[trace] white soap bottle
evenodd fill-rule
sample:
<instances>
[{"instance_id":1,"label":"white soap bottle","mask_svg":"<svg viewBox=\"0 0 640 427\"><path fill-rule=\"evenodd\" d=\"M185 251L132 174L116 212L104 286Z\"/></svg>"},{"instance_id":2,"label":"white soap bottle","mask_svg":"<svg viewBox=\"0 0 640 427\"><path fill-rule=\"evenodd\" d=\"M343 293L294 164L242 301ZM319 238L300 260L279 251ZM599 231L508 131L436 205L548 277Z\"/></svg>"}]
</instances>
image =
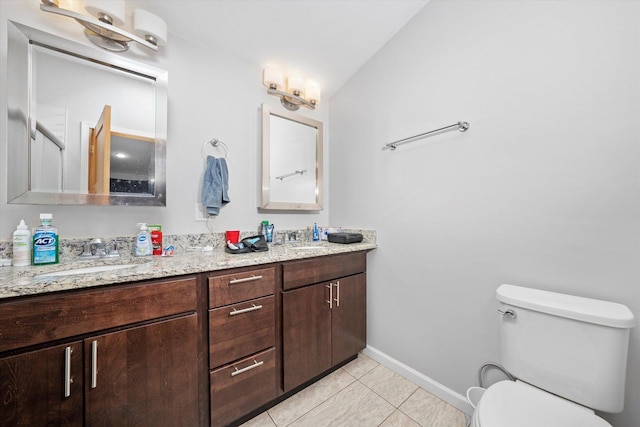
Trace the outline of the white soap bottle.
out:
<instances>
[{"instance_id":1,"label":"white soap bottle","mask_svg":"<svg viewBox=\"0 0 640 427\"><path fill-rule=\"evenodd\" d=\"M31 233L28 228L23 219L22 219L13 234L13 266L27 266L31 265L31 245L32 247Z\"/></svg>"},{"instance_id":2,"label":"white soap bottle","mask_svg":"<svg viewBox=\"0 0 640 427\"><path fill-rule=\"evenodd\" d=\"M139 223L138 225L140 229L137 235L135 245L135 256L152 256L152 243L150 234L147 227L146 223Z\"/></svg>"}]
</instances>

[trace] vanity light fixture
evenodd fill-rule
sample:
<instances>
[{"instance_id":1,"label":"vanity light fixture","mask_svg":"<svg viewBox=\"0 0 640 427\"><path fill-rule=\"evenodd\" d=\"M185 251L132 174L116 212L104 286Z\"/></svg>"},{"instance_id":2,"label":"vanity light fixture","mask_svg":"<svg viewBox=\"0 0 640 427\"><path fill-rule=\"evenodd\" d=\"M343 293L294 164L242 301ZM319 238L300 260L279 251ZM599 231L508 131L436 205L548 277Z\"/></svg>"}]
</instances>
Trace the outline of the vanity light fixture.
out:
<instances>
[{"instance_id":1,"label":"vanity light fixture","mask_svg":"<svg viewBox=\"0 0 640 427\"><path fill-rule=\"evenodd\" d=\"M133 21L134 35L118 27L124 25L125 7L124 0L84 0L85 10L93 16L89 16L67 9L59 7L58 0L41 0L40 10L72 18L85 27L85 34L95 44L107 50L117 52L128 51L130 42L136 42L154 51L158 51L158 46L166 45L167 33L167 25L161 18L145 10L139 9L134 10Z\"/></svg>"},{"instance_id":2,"label":"vanity light fixture","mask_svg":"<svg viewBox=\"0 0 640 427\"><path fill-rule=\"evenodd\" d=\"M306 81L300 76L294 74L287 76L287 83L285 91L283 74L280 70L274 67L268 67L263 70L263 85L268 88L268 93L275 96L279 96L282 104L287 110L294 111L298 110L301 105L312 110L320 103L321 92L319 87L312 82Z\"/></svg>"}]
</instances>

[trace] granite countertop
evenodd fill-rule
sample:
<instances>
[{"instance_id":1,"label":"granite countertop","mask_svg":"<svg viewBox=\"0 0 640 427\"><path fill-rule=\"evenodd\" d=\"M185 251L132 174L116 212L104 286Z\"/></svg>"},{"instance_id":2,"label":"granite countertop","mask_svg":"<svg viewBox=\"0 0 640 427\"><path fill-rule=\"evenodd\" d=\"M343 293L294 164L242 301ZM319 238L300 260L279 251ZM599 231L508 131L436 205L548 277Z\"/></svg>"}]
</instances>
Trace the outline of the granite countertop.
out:
<instances>
[{"instance_id":1,"label":"granite countertop","mask_svg":"<svg viewBox=\"0 0 640 427\"><path fill-rule=\"evenodd\" d=\"M115 259L77 260L53 265L21 267L0 267L0 299L78 289L104 285L162 278L242 267L251 266L352 252L373 250L378 246L374 243L337 244L323 241L314 243L273 245L269 251L234 255L226 253L222 247L216 248L212 252L194 251L185 251L170 257L157 256L136 258L132 257L123 257ZM52 272L106 265L110 264L137 264L137 266L116 270L61 276L45 276Z\"/></svg>"}]
</instances>

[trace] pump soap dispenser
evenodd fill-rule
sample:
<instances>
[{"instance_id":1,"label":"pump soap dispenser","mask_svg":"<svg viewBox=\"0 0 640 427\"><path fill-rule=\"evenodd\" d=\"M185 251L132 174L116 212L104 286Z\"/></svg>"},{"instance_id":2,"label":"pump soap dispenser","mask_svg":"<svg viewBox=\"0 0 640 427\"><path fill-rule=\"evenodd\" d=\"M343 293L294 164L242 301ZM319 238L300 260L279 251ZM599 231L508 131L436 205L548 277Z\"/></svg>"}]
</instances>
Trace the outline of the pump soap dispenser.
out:
<instances>
[{"instance_id":1,"label":"pump soap dispenser","mask_svg":"<svg viewBox=\"0 0 640 427\"><path fill-rule=\"evenodd\" d=\"M136 238L135 249L135 256L152 256L152 243L150 235L146 223L139 223L137 224L140 228Z\"/></svg>"}]
</instances>

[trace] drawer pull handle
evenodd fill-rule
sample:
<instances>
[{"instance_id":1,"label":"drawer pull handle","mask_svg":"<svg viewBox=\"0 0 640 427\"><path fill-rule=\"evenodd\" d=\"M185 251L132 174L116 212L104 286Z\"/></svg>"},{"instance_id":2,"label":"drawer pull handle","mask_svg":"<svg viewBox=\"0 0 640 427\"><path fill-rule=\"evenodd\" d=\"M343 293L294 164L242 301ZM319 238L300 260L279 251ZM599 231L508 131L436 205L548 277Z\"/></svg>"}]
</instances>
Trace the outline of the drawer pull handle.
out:
<instances>
[{"instance_id":1,"label":"drawer pull handle","mask_svg":"<svg viewBox=\"0 0 640 427\"><path fill-rule=\"evenodd\" d=\"M234 308L229 314L229 316L233 316L241 314L258 310L262 309L263 307L262 305L258 305L252 304L252 307L250 307L243 309L237 310Z\"/></svg>"},{"instance_id":2,"label":"drawer pull handle","mask_svg":"<svg viewBox=\"0 0 640 427\"><path fill-rule=\"evenodd\" d=\"M240 374L256 368L264 364L264 361L257 362L256 360L252 361L254 362L253 364L241 369L236 368L235 366L235 371L231 373L232 378L233 377Z\"/></svg>"},{"instance_id":3,"label":"drawer pull handle","mask_svg":"<svg viewBox=\"0 0 640 427\"><path fill-rule=\"evenodd\" d=\"M95 339L91 344L91 380L90 387L93 389L97 387L97 350L98 352L97 343Z\"/></svg>"},{"instance_id":4,"label":"drawer pull handle","mask_svg":"<svg viewBox=\"0 0 640 427\"><path fill-rule=\"evenodd\" d=\"M253 276L239 279L232 278L229 282L230 285L260 280L264 277L261 275L255 276L257 275L251 275Z\"/></svg>"},{"instance_id":5,"label":"drawer pull handle","mask_svg":"<svg viewBox=\"0 0 640 427\"><path fill-rule=\"evenodd\" d=\"M65 355L64 378L64 398L69 397L71 392L71 383L74 381L71 377L71 360L72 348L69 346L65 348Z\"/></svg>"},{"instance_id":6,"label":"drawer pull handle","mask_svg":"<svg viewBox=\"0 0 640 427\"><path fill-rule=\"evenodd\" d=\"M330 284L325 286L328 288L329 288L330 292L329 296L329 300L325 300L325 302L329 304L330 307L329 307L331 311L333 308L333 299L334 301L333 294L333 285L331 282Z\"/></svg>"}]
</instances>

